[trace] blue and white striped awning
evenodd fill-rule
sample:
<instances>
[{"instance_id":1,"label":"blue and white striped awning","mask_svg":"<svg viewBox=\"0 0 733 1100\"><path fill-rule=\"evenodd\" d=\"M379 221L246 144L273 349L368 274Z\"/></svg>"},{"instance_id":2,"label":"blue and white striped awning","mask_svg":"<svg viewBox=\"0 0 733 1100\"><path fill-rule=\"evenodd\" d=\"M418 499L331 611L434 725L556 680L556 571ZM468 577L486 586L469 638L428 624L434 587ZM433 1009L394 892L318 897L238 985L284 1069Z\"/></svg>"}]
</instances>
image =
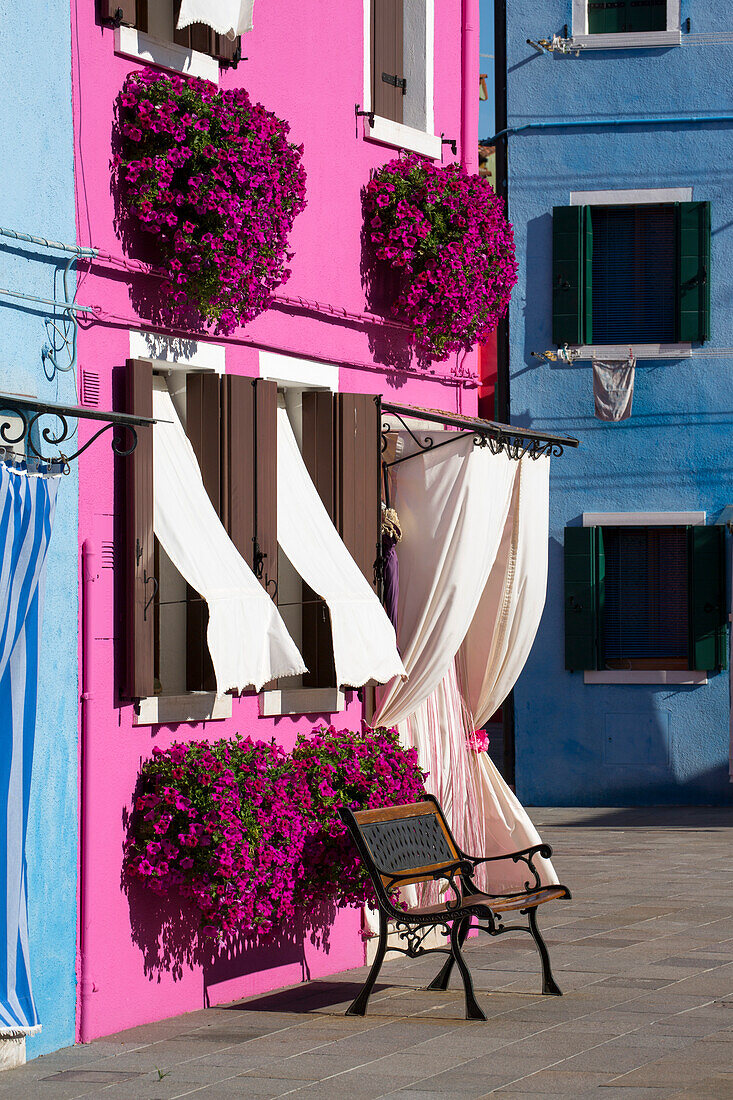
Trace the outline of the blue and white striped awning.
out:
<instances>
[{"instance_id":1,"label":"blue and white striped awning","mask_svg":"<svg viewBox=\"0 0 733 1100\"><path fill-rule=\"evenodd\" d=\"M45 567L60 477L0 463L0 856L0 1037L32 1034L41 1029L32 992L28 934L25 848L36 715L39 649L43 607Z\"/></svg>"}]
</instances>

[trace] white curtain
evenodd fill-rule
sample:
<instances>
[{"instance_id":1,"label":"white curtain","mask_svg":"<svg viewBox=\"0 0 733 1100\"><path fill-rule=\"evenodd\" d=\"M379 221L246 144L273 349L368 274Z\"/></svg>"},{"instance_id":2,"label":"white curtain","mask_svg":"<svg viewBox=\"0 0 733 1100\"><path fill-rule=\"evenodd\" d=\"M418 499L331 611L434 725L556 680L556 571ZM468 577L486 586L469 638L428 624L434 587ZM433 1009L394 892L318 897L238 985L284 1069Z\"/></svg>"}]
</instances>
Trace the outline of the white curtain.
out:
<instances>
[{"instance_id":1,"label":"white curtain","mask_svg":"<svg viewBox=\"0 0 733 1100\"><path fill-rule=\"evenodd\" d=\"M209 614L207 640L216 678L217 692L240 691L252 685L258 692L264 684L276 678L297 675L306 671L305 665L274 604L235 547L221 523L205 490L194 451L183 429L163 379L153 378L153 415L158 421L153 427L154 507L154 530L164 550L183 577L207 602Z\"/></svg>"},{"instance_id":2,"label":"white curtain","mask_svg":"<svg viewBox=\"0 0 733 1100\"><path fill-rule=\"evenodd\" d=\"M446 674L468 630L495 560L510 507L516 467L504 454L494 455L487 449L474 447L473 434L457 437L453 443L417 454L393 468L393 503L400 520L403 537L398 546L400 585L398 605L399 643L409 680L391 684L381 701L376 718L380 725L393 726L407 718L435 689ZM457 433L417 433L419 439L427 435L442 443ZM405 456L410 450L409 437L402 439Z\"/></svg>"},{"instance_id":3,"label":"white curtain","mask_svg":"<svg viewBox=\"0 0 733 1100\"><path fill-rule=\"evenodd\" d=\"M395 630L375 593L344 545L329 516L307 471L285 408L278 408L277 500L278 504L278 542L296 571L316 593L324 599L329 608L336 675L338 686L360 687L372 678L382 684L393 677L402 677L406 674L397 649Z\"/></svg>"},{"instance_id":4,"label":"white curtain","mask_svg":"<svg viewBox=\"0 0 733 1100\"><path fill-rule=\"evenodd\" d=\"M243 33L252 29L254 0L181 0L177 28L181 29L193 23L203 23L213 28L216 33L232 39Z\"/></svg>"},{"instance_id":5,"label":"white curtain","mask_svg":"<svg viewBox=\"0 0 733 1100\"><path fill-rule=\"evenodd\" d=\"M403 539L398 548L401 578L407 573L410 581L401 586L398 617L402 650L409 680L388 686L374 723L398 726L403 743L416 748L421 764L431 773L427 785L445 807L459 841L473 854L498 854L519 850L541 841L528 815L485 753L476 754L467 745L468 733L485 723L511 691L531 648L542 612L546 587L549 492L549 458L513 460L474 446L472 437L415 457L393 468L394 503L402 524ZM492 867L492 890L520 889L526 879L525 865L501 864ZM544 882L558 881L551 863L538 860ZM445 545L461 539L466 545Z\"/></svg>"}]
</instances>

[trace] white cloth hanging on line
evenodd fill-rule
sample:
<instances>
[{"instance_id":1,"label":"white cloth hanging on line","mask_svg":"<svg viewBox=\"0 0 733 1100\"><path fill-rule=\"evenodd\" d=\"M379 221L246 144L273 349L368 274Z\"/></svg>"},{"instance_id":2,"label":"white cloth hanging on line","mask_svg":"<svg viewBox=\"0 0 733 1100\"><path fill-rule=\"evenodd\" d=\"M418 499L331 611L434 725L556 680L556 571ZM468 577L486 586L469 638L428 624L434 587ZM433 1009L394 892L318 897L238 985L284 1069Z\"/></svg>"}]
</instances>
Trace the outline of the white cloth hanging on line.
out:
<instances>
[{"instance_id":1,"label":"white cloth hanging on line","mask_svg":"<svg viewBox=\"0 0 733 1100\"><path fill-rule=\"evenodd\" d=\"M253 687L259 691L264 684L279 677L293 676L308 671L299 652L287 630L277 608L237 550L220 521L204 487L196 456L184 431L163 378L153 378L153 415L157 420L153 432L154 531L169 558L187 582L207 601L209 616L207 639L219 693Z\"/></svg>"},{"instance_id":2,"label":"white cloth hanging on line","mask_svg":"<svg viewBox=\"0 0 733 1100\"><path fill-rule=\"evenodd\" d=\"M424 452L393 468L393 501L402 521L403 539L398 548L401 577L408 577L399 594L400 643L409 680L389 685L374 720L376 724L397 724L403 744L416 748L421 765L432 773L427 785L442 803L461 843L494 854L519 850L541 841L528 815L485 753L477 754L467 746L467 734L487 720L511 690L528 656L543 608L547 573L547 531L549 500L549 458L511 460L505 455L474 447L473 435L452 445ZM524 865L495 865L494 871L504 877L499 888L521 887ZM558 881L551 863L542 861L543 882ZM453 667L460 649L458 681ZM442 442L449 433L430 432ZM407 454L411 445L406 437L402 442Z\"/></svg>"},{"instance_id":3,"label":"white cloth hanging on line","mask_svg":"<svg viewBox=\"0 0 733 1100\"><path fill-rule=\"evenodd\" d=\"M324 599L329 608L337 686L360 687L372 678L380 683L406 674L397 649L395 630L378 598L345 546L331 520L308 473L284 407L279 407L277 415L277 473L278 543L296 571L316 593Z\"/></svg>"},{"instance_id":4,"label":"white cloth hanging on line","mask_svg":"<svg viewBox=\"0 0 733 1100\"><path fill-rule=\"evenodd\" d=\"M202 23L211 27L215 32L232 40L253 28L253 14L254 0L181 0L177 29L182 29L193 23Z\"/></svg>"}]
</instances>

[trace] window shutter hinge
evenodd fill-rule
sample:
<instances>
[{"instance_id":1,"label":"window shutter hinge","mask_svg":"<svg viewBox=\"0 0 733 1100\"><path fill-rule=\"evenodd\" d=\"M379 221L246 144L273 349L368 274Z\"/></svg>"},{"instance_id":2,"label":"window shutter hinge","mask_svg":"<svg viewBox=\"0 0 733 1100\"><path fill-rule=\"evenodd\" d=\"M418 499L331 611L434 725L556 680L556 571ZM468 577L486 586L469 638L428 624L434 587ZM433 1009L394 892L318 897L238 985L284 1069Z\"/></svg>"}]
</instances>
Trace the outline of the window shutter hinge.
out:
<instances>
[{"instance_id":1,"label":"window shutter hinge","mask_svg":"<svg viewBox=\"0 0 733 1100\"><path fill-rule=\"evenodd\" d=\"M406 94L406 87L407 83L406 78L401 78L396 75L383 72L381 78L383 82L395 87L401 89L403 96Z\"/></svg>"}]
</instances>

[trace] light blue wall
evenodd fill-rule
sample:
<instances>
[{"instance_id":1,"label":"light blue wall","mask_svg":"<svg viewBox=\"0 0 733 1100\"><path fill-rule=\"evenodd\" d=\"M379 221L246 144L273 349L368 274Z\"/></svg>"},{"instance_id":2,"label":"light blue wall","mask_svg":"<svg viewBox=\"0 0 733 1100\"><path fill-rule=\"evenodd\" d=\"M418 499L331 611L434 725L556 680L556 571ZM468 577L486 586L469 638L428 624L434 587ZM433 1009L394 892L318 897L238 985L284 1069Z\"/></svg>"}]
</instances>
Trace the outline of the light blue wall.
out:
<instances>
[{"instance_id":1,"label":"light blue wall","mask_svg":"<svg viewBox=\"0 0 733 1100\"><path fill-rule=\"evenodd\" d=\"M77 855L77 558L77 481L75 470L60 485L54 530L49 551L39 691L39 701L27 848L30 937L33 986L43 1031L26 1043L29 1058L74 1042L75 1025L76 879ZM25 3L1 4L0 31L0 225L73 243L75 238L69 0L29 0ZM44 376L40 351L46 339L43 315L0 296L0 391L31 394L70 404L77 404L73 375L63 373L50 381ZM0 239L0 286L48 298L53 296L59 254Z\"/></svg>"},{"instance_id":2,"label":"light blue wall","mask_svg":"<svg viewBox=\"0 0 733 1100\"><path fill-rule=\"evenodd\" d=\"M733 348L733 192L729 168L733 160L733 124L674 125L611 130L531 132L509 138L510 216L514 226L521 274L510 311L512 422L578 437L582 446L553 461L550 525L550 566L547 604L533 651L516 689L517 793L528 804L591 805L718 803L732 799L728 778L729 686L727 673L712 676L705 687L584 686L582 673L564 671L563 527L580 522L583 511L636 511L705 510L710 523L733 498L733 354L638 364L632 418L624 423L606 424L594 418L591 364L539 364L529 353L551 348L552 206L569 204L570 190L693 187L693 198L712 202L712 338L705 348ZM555 119L733 112L733 45L691 45L669 49L588 52L577 58L539 56L524 40L548 36L571 23L571 0L511 0L508 27L510 125ZM683 0L682 20L691 17L693 32L733 30L728 4ZM609 734L626 741L625 765L609 760Z\"/></svg>"}]
</instances>

